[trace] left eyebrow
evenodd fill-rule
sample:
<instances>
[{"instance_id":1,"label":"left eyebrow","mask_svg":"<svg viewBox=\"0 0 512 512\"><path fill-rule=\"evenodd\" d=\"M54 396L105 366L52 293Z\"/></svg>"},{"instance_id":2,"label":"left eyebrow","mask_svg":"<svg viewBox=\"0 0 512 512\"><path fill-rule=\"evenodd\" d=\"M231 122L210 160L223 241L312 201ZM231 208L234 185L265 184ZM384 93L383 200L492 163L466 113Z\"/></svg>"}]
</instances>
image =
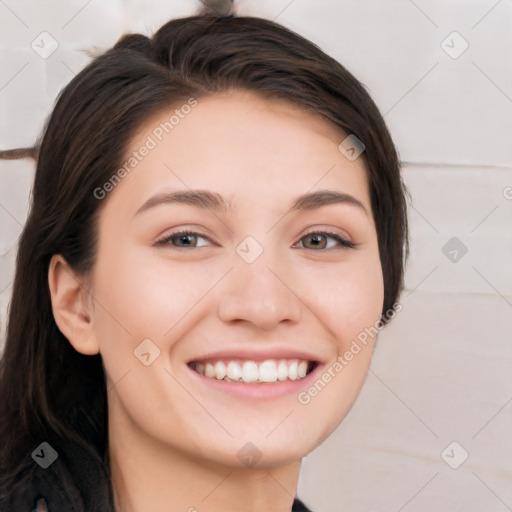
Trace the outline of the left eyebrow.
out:
<instances>
[{"instance_id":1,"label":"left eyebrow","mask_svg":"<svg viewBox=\"0 0 512 512\"><path fill-rule=\"evenodd\" d=\"M234 204L231 200L215 192L200 190L183 190L158 193L150 198L136 211L135 216L142 212L159 205L180 203L224 213L230 215L236 211ZM322 190L311 193L306 193L296 198L285 215L295 211L304 211L313 210L327 205L339 203L355 206L363 211L367 216L368 213L364 205L352 195L332 190Z\"/></svg>"},{"instance_id":2,"label":"left eyebrow","mask_svg":"<svg viewBox=\"0 0 512 512\"><path fill-rule=\"evenodd\" d=\"M326 205L335 204L337 203L346 204L360 208L368 216L368 212L362 203L352 195L332 190L321 190L319 191L302 195L297 198L290 209L285 213L290 213L294 211L304 211L316 209Z\"/></svg>"}]
</instances>

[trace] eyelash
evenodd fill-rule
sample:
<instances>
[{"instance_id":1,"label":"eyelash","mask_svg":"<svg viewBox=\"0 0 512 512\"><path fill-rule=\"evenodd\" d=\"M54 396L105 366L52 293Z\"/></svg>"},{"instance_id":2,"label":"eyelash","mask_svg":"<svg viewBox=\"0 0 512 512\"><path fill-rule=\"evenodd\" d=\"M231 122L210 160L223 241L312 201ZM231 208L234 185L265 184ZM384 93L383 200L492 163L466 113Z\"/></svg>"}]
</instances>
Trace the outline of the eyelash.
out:
<instances>
[{"instance_id":1,"label":"eyelash","mask_svg":"<svg viewBox=\"0 0 512 512\"><path fill-rule=\"evenodd\" d=\"M327 231L312 231L305 234L300 238L299 242L308 236L315 235L327 235L330 237L335 239L340 245L339 249L349 248L351 249L355 247L354 243L342 237L338 234L334 232L326 230ZM176 237L186 235L190 235L199 236L210 241L209 237L193 231L181 230L182 231L177 231L165 236L164 238L156 241L154 245L161 246L170 245L171 240ZM190 251L192 249L198 249L193 247L187 248L172 246L173 250L184 252ZM334 247L329 249L322 249L329 251L336 249Z\"/></svg>"}]
</instances>

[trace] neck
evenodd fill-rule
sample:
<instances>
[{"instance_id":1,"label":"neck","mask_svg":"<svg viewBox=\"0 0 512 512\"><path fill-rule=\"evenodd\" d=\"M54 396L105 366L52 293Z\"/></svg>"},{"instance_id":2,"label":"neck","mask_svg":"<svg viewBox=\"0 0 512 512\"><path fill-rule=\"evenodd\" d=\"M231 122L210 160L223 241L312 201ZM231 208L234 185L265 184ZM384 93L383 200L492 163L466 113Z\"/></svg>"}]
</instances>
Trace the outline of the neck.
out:
<instances>
[{"instance_id":1,"label":"neck","mask_svg":"<svg viewBox=\"0 0 512 512\"><path fill-rule=\"evenodd\" d=\"M194 457L175 448L146 439L141 443L140 432L136 435L125 430L122 434L118 429L115 436L110 436L109 454L116 512L216 512L238 512L242 509L246 512L290 512L296 491L300 467L300 460L283 466L266 469L232 467L217 463L201 457Z\"/></svg>"}]
</instances>

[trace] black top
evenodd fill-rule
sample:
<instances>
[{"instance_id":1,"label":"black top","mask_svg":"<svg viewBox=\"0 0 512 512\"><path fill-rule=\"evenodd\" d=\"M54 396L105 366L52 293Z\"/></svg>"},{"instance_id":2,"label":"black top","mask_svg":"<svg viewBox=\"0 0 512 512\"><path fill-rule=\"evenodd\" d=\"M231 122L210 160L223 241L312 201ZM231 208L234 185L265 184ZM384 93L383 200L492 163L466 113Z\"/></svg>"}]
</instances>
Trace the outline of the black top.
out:
<instances>
[{"instance_id":1,"label":"black top","mask_svg":"<svg viewBox=\"0 0 512 512\"><path fill-rule=\"evenodd\" d=\"M91 457L90 453L74 445L68 445L65 451L59 446L57 459L44 469L31 458L15 489L0 489L0 512L113 512L112 499L109 492L108 477L102 464ZM295 499L291 512L311 512L299 499ZM39 501L39 510L37 507Z\"/></svg>"}]
</instances>

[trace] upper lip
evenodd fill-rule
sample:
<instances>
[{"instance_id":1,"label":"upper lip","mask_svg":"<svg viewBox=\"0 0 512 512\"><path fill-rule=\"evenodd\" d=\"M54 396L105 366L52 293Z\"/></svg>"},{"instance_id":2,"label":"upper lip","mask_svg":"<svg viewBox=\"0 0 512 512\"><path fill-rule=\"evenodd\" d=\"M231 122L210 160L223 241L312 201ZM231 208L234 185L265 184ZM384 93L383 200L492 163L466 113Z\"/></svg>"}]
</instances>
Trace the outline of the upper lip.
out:
<instances>
[{"instance_id":1,"label":"upper lip","mask_svg":"<svg viewBox=\"0 0 512 512\"><path fill-rule=\"evenodd\" d=\"M268 348L257 350L253 348L249 349L236 348L210 352L203 354L190 360L189 363L196 361L221 360L231 360L240 359L252 361L278 360L283 359L295 359L304 360L312 362L319 362L318 355L314 355L306 351L294 348Z\"/></svg>"}]
</instances>

